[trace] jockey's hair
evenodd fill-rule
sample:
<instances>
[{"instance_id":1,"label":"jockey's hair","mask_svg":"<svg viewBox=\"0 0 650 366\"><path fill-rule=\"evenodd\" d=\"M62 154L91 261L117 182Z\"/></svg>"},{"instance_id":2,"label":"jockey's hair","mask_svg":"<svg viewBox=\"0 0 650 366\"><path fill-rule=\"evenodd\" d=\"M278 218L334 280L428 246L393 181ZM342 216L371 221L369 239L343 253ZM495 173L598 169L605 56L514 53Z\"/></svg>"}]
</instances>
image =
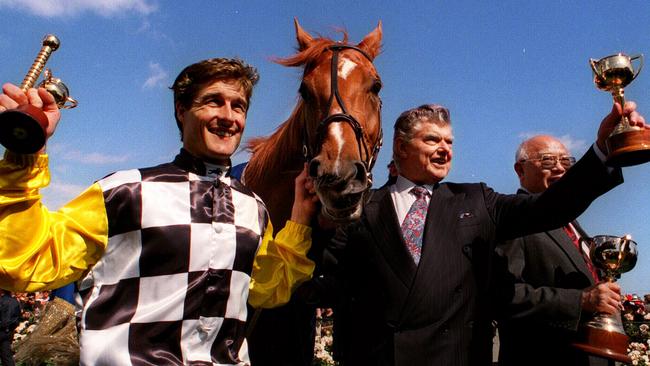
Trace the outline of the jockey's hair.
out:
<instances>
[{"instance_id":1,"label":"jockey's hair","mask_svg":"<svg viewBox=\"0 0 650 366\"><path fill-rule=\"evenodd\" d=\"M182 125L177 116L176 109L179 106L187 109L191 108L195 100L197 94L206 84L225 79L232 79L238 81L244 92L249 106L252 95L253 88L259 79L259 75L256 69L242 60L237 58L211 58L190 65L186 67L180 72L171 88L174 94L174 116L182 138Z\"/></svg>"}]
</instances>

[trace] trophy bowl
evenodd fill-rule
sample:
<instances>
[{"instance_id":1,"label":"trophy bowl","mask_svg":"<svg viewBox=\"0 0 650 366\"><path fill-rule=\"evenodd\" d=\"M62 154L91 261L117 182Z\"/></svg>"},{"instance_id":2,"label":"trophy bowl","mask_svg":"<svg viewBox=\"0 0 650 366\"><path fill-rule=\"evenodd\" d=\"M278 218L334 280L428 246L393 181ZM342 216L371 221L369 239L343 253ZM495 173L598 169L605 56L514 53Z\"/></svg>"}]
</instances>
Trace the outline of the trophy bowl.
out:
<instances>
[{"instance_id":1,"label":"trophy bowl","mask_svg":"<svg viewBox=\"0 0 650 366\"><path fill-rule=\"evenodd\" d=\"M624 106L625 102L624 93L624 88L632 82L639 74L643 66L643 54L629 56L621 52L598 60L590 59L590 63L594 76L594 82L597 88L611 93L615 101ZM619 167L636 165L650 161L650 131L629 124L627 117L623 117L606 141L608 153L607 160L607 165ZM634 61L638 61L638 65L635 71Z\"/></svg>"},{"instance_id":2,"label":"trophy bowl","mask_svg":"<svg viewBox=\"0 0 650 366\"><path fill-rule=\"evenodd\" d=\"M600 313L581 325L578 334L578 341L573 345L581 350L594 355L630 364L631 360L627 353L629 340L623 328L620 312L609 314ZM620 275L633 269L637 261L637 253L636 244L628 234L622 237L607 235L600 235L587 239L590 246L590 257L595 266L601 270L607 281L614 282Z\"/></svg>"},{"instance_id":3,"label":"trophy bowl","mask_svg":"<svg viewBox=\"0 0 650 366\"><path fill-rule=\"evenodd\" d=\"M635 267L637 260L637 243L633 241L629 235L621 237L605 235L599 235L590 239L590 256L594 264L604 272L606 280L613 281L621 276L620 274L630 271Z\"/></svg>"},{"instance_id":4,"label":"trophy bowl","mask_svg":"<svg viewBox=\"0 0 650 366\"><path fill-rule=\"evenodd\" d=\"M616 88L623 88L632 82L636 77L640 71L641 67L635 72L632 64L632 60L642 57L639 55L631 57L619 53L619 54L608 56L598 60L591 60L592 68L594 71L594 82L599 90L611 91Z\"/></svg>"}]
</instances>

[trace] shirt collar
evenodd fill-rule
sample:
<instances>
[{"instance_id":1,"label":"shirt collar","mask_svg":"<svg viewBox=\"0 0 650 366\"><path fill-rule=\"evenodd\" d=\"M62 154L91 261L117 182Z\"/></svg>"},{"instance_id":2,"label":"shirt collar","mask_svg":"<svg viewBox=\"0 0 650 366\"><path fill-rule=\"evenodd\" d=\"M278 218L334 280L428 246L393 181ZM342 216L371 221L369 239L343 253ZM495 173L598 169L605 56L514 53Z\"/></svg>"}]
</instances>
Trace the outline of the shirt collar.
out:
<instances>
[{"instance_id":1,"label":"shirt collar","mask_svg":"<svg viewBox=\"0 0 650 366\"><path fill-rule=\"evenodd\" d=\"M230 160L228 161L228 165L219 165L208 163L194 156L185 149L181 147L180 153L174 158L174 164L189 172L194 173L200 176L207 176L213 178L222 178L230 176L231 166Z\"/></svg>"},{"instance_id":2,"label":"shirt collar","mask_svg":"<svg viewBox=\"0 0 650 366\"><path fill-rule=\"evenodd\" d=\"M399 175L395 183L396 188L396 192L400 194L405 194L409 192L413 188L417 185L403 176ZM436 184L434 185L428 184L422 186L432 195L434 187L438 185Z\"/></svg>"}]
</instances>

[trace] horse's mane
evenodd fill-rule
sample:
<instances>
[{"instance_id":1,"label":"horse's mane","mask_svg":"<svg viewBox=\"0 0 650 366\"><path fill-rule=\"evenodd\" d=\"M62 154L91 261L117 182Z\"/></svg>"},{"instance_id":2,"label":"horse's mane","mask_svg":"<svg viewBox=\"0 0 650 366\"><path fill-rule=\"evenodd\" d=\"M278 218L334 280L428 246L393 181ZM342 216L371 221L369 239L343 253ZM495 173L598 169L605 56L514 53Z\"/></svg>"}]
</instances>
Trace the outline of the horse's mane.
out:
<instances>
[{"instance_id":1,"label":"horse's mane","mask_svg":"<svg viewBox=\"0 0 650 366\"><path fill-rule=\"evenodd\" d=\"M272 169L277 173L282 166L297 159L296 154L301 154L302 140L302 126L294 126L298 123L304 123L307 112L304 107L304 101L301 98L287 120L279 126L272 135L265 137L257 137L249 139L246 144L246 149L253 154L246 170L248 178L256 179L263 173L260 169ZM346 31L340 30L343 35L343 41L335 41L329 38L320 36L312 40L309 46L293 55L285 58L274 58L273 61L279 64L290 67L305 66L305 71L309 70L320 56L330 45L338 43L347 44L348 40L348 35Z\"/></svg>"}]
</instances>

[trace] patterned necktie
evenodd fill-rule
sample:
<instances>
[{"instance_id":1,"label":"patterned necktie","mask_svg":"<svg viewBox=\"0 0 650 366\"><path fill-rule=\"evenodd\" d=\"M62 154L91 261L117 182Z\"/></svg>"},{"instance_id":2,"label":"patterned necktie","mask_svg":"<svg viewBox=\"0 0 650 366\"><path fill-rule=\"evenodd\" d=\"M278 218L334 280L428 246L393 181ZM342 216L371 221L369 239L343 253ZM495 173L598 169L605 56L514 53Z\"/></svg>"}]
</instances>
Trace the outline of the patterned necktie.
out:
<instances>
[{"instance_id":1,"label":"patterned necktie","mask_svg":"<svg viewBox=\"0 0 650 366\"><path fill-rule=\"evenodd\" d=\"M567 224L567 225L563 227L564 230L567 234L578 250L581 254L595 282L599 282L599 277L597 272L590 258L586 254L582 248L582 244L580 239L577 235L574 228L571 224Z\"/></svg>"},{"instance_id":2,"label":"patterned necktie","mask_svg":"<svg viewBox=\"0 0 650 366\"><path fill-rule=\"evenodd\" d=\"M401 226L402 231L407 248L411 254L416 264L418 264L421 256L422 240L422 235L428 207L427 198L430 194L428 190L421 186L416 186L409 192L416 196L417 198L409 210Z\"/></svg>"}]
</instances>

